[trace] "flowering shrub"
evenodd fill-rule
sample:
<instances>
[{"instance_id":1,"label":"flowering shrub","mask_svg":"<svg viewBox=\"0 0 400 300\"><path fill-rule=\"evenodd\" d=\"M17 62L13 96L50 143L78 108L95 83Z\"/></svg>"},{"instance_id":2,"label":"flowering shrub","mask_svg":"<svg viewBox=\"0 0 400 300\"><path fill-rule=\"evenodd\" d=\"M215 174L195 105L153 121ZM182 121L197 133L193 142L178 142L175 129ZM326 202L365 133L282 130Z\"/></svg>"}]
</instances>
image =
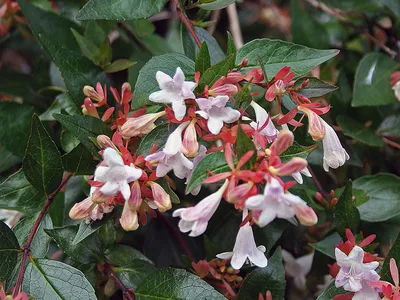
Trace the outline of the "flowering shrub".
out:
<instances>
[{"instance_id":1,"label":"flowering shrub","mask_svg":"<svg viewBox=\"0 0 400 300\"><path fill-rule=\"evenodd\" d=\"M398 264L400 257L399 219L400 211L400 180L397 175L400 74L395 59L400 49L396 19L398 7L389 1L377 6L381 9L376 20L365 16L369 31L356 23L363 11L348 15L342 6L333 8L314 0L291 1L292 42L266 38L252 40L243 45L239 19L244 30L250 26L246 17L238 18L235 0L173 1L166 7L167 0L75 1L68 3L53 1L0 1L0 33L5 50L1 57L0 110L0 152L4 157L1 164L0 207L0 299L275 299L400 299ZM265 3L238 4L239 13L261 11L258 22L266 22L286 33L287 8ZM232 33L213 27L226 7ZM328 28L329 22L343 30L350 24L353 45L348 35L335 36ZM328 18L336 18L323 25L311 9L321 9ZM320 29L332 35L332 41L317 42ZM360 44L366 38L378 48L370 52ZM314 31L316 40L302 38L304 28ZM282 23L272 23L274 13L282 17ZM157 23L169 21L168 33ZM330 45L342 49L319 50ZM213 30L220 43L210 34Z\"/></svg>"}]
</instances>

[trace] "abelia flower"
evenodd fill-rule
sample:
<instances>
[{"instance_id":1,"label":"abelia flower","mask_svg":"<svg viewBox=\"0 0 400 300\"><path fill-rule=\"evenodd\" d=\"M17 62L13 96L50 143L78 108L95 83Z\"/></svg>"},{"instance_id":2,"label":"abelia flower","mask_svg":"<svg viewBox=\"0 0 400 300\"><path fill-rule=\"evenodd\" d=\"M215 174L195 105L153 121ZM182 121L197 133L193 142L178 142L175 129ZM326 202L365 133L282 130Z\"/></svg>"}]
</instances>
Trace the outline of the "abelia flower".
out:
<instances>
[{"instance_id":1,"label":"abelia flower","mask_svg":"<svg viewBox=\"0 0 400 300\"><path fill-rule=\"evenodd\" d=\"M223 195L228 185L228 179L215 193L211 194L192 207L178 209L173 212L173 217L180 217L181 219L178 225L181 231L185 233L191 231L190 236L195 237L200 235L205 232L208 225L210 219L217 209L219 205Z\"/></svg>"},{"instance_id":2,"label":"abelia flower","mask_svg":"<svg viewBox=\"0 0 400 300\"><path fill-rule=\"evenodd\" d=\"M107 166L99 166L97 167L94 175L97 181L103 182L105 184L99 189L103 194L109 196L114 196L120 191L125 200L129 199L131 193L129 183L138 179L142 176L142 170L133 166L134 165L129 166L125 165L120 154L116 150L112 148L105 148L103 155L104 161Z\"/></svg>"},{"instance_id":3,"label":"abelia flower","mask_svg":"<svg viewBox=\"0 0 400 300\"><path fill-rule=\"evenodd\" d=\"M196 101L199 106L200 110L195 112L205 119L208 119L207 124L208 128L212 134L217 135L221 130L225 122L226 123L232 123L236 121L240 118L240 112L230 107L226 107L226 105L229 100L229 96L216 96L218 97L200 98L196 99Z\"/></svg>"},{"instance_id":4,"label":"abelia flower","mask_svg":"<svg viewBox=\"0 0 400 300\"><path fill-rule=\"evenodd\" d=\"M271 81L271 84L267 91L265 95L265 99L270 102L274 100L276 96L281 96L286 92L286 88L288 87L290 82L293 78L294 76L294 72L290 72L290 67L286 66L285 66L278 71L275 76Z\"/></svg>"},{"instance_id":5,"label":"abelia flower","mask_svg":"<svg viewBox=\"0 0 400 300\"><path fill-rule=\"evenodd\" d=\"M249 104L254 109L256 118L256 122L252 121L249 125L258 131L259 131L259 134L265 137L269 143L273 142L276 138L279 132L275 127L268 113L260 105L253 101Z\"/></svg>"},{"instance_id":6,"label":"abelia flower","mask_svg":"<svg viewBox=\"0 0 400 300\"><path fill-rule=\"evenodd\" d=\"M355 246L348 255L347 255L339 249L335 247L335 255L337 263L340 268L339 272L335 280L335 287L343 287L346 291L357 292L361 290L363 286L362 284L362 280L366 280L373 277L378 274L374 271L379 265L379 263L375 261L367 263L363 263L364 254L364 250L359 246Z\"/></svg>"},{"instance_id":7,"label":"abelia flower","mask_svg":"<svg viewBox=\"0 0 400 300\"><path fill-rule=\"evenodd\" d=\"M141 191L140 186L138 181L136 181L132 184L131 191L131 195L129 199L125 201L122 213L120 219L120 223L123 229L127 231L131 231L135 230L139 227L138 220L138 211L140 207L142 202Z\"/></svg>"},{"instance_id":8,"label":"abelia flower","mask_svg":"<svg viewBox=\"0 0 400 300\"><path fill-rule=\"evenodd\" d=\"M165 110L160 112L156 113L145 114L139 117L127 118L126 122L120 127L120 131L122 136L126 138L134 137L142 134L146 134L153 130L157 126L153 123L161 116L165 115Z\"/></svg>"},{"instance_id":9,"label":"abelia flower","mask_svg":"<svg viewBox=\"0 0 400 300\"><path fill-rule=\"evenodd\" d=\"M193 119L185 130L182 143L182 151L185 155L186 156L191 158L196 156L198 153L199 148L199 144L197 140L197 135L195 125L197 120Z\"/></svg>"},{"instance_id":10,"label":"abelia flower","mask_svg":"<svg viewBox=\"0 0 400 300\"><path fill-rule=\"evenodd\" d=\"M294 258L291 253L283 249L282 252L282 257L285 264L284 266L286 274L287 275L292 278L295 285L299 290L306 290L306 275L310 272L314 256L314 251L306 255L302 256L298 258Z\"/></svg>"},{"instance_id":11,"label":"abelia flower","mask_svg":"<svg viewBox=\"0 0 400 300\"><path fill-rule=\"evenodd\" d=\"M328 172L330 167L335 169L341 166L350 158L348 154L341 144L340 141L333 128L323 120L321 119L326 131L325 136L322 141L323 143L323 167L326 172Z\"/></svg>"},{"instance_id":12,"label":"abelia flower","mask_svg":"<svg viewBox=\"0 0 400 300\"><path fill-rule=\"evenodd\" d=\"M156 78L159 85L160 91L154 92L149 96L150 101L160 103L171 103L175 116L178 121L182 120L186 114L186 108L185 99L194 99L195 97L193 91L196 87L196 83L189 81L185 81L185 76L182 70L178 67L173 78L161 71L156 72Z\"/></svg>"},{"instance_id":13,"label":"abelia flower","mask_svg":"<svg viewBox=\"0 0 400 300\"><path fill-rule=\"evenodd\" d=\"M398 101L400 101L400 81L398 81L392 88L394 91L394 93Z\"/></svg>"},{"instance_id":14,"label":"abelia flower","mask_svg":"<svg viewBox=\"0 0 400 300\"><path fill-rule=\"evenodd\" d=\"M151 162L158 162L156 170L156 177L164 177L169 171L173 170L175 175L176 176L181 179L185 178L190 172L193 168L193 164L182 152L182 134L183 130L187 127L189 122L186 122L179 125L177 129L169 136L165 145L162 151L152 154L148 155L144 160Z\"/></svg>"},{"instance_id":15,"label":"abelia flower","mask_svg":"<svg viewBox=\"0 0 400 300\"><path fill-rule=\"evenodd\" d=\"M302 106L298 106L298 109L303 112L307 114L309 125L308 132L315 142L323 139L325 135L326 131L325 127L323 123L324 122L323 120L317 113L310 109L305 106L300 105Z\"/></svg>"},{"instance_id":16,"label":"abelia flower","mask_svg":"<svg viewBox=\"0 0 400 300\"><path fill-rule=\"evenodd\" d=\"M375 280L369 280L368 285L372 288L377 288L381 290L384 296L384 298L382 299L389 300L400 300L400 292L399 277L399 273L396 262L394 258L391 258L389 262L389 267L391 276L394 284L384 281L378 281L379 277Z\"/></svg>"},{"instance_id":17,"label":"abelia flower","mask_svg":"<svg viewBox=\"0 0 400 300\"><path fill-rule=\"evenodd\" d=\"M303 183L303 179L301 174L302 174L307 177L312 177L312 175L306 166L305 168L304 168L298 172L293 173L292 176L299 184L301 184Z\"/></svg>"},{"instance_id":18,"label":"abelia flower","mask_svg":"<svg viewBox=\"0 0 400 300\"><path fill-rule=\"evenodd\" d=\"M158 208L157 209L161 212L164 212L170 209L171 209L172 205L169 194L157 183L155 182L148 182L152 191L153 199L152 201L148 201L149 206L154 209Z\"/></svg>"},{"instance_id":19,"label":"abelia flower","mask_svg":"<svg viewBox=\"0 0 400 300\"><path fill-rule=\"evenodd\" d=\"M263 195L258 195L250 197L246 200L245 206L248 208L260 212L253 217L260 227L264 227L278 217L278 218L291 219L297 214L301 223L307 223L304 225L309 225L317 219L315 214L307 210L305 212L303 208L307 207L306 202L299 197L288 192L286 194L280 182L276 178L271 178L266 184Z\"/></svg>"},{"instance_id":20,"label":"abelia flower","mask_svg":"<svg viewBox=\"0 0 400 300\"><path fill-rule=\"evenodd\" d=\"M218 254L217 257L221 259L231 259L231 266L235 269L239 269L247 262L262 268L267 266L268 261L264 253L267 249L262 245L257 247L255 241L252 228L248 221L247 223L240 228L236 238L236 241L232 252L226 252ZM248 213L247 209L243 209L243 220L247 217Z\"/></svg>"}]
</instances>

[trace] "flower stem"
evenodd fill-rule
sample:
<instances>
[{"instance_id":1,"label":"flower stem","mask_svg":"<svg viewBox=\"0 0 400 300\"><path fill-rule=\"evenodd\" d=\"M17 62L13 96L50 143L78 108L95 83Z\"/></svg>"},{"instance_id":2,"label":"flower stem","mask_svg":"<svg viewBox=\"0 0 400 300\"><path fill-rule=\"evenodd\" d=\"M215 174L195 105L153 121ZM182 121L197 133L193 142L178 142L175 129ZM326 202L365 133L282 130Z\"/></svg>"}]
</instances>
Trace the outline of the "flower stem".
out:
<instances>
[{"instance_id":1,"label":"flower stem","mask_svg":"<svg viewBox=\"0 0 400 300\"><path fill-rule=\"evenodd\" d=\"M190 21L181 9L178 0L173 0L174 4L175 3L179 16L181 20L187 28L190 33L195 41L198 47L200 48L201 46L201 42L199 38L194 30L192 25Z\"/></svg>"},{"instance_id":2,"label":"flower stem","mask_svg":"<svg viewBox=\"0 0 400 300\"><path fill-rule=\"evenodd\" d=\"M136 298L136 297L129 288L126 287L123 282L122 282L109 264L106 264L104 265L107 272L109 273L110 277L112 277L118 285L122 291L123 297L129 300L135 300Z\"/></svg>"}]
</instances>

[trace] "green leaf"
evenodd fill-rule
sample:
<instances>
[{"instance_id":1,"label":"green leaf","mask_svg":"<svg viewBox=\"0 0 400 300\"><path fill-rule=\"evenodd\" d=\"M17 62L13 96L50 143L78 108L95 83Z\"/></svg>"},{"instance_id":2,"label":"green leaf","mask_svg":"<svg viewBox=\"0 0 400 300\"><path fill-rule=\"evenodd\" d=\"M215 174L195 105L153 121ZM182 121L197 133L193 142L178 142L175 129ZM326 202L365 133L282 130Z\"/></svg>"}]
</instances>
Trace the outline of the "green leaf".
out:
<instances>
[{"instance_id":1,"label":"green leaf","mask_svg":"<svg viewBox=\"0 0 400 300\"><path fill-rule=\"evenodd\" d=\"M335 221L336 227L339 233L343 236L345 236L345 231L348 227L352 232L358 232L358 229L360 221L360 215L353 201L352 184L351 180L349 180L335 207Z\"/></svg>"},{"instance_id":2,"label":"green leaf","mask_svg":"<svg viewBox=\"0 0 400 300\"><path fill-rule=\"evenodd\" d=\"M232 36L230 32L228 32L227 35L227 56L234 54L235 58L235 62L236 60L236 54L237 50Z\"/></svg>"},{"instance_id":3,"label":"green leaf","mask_svg":"<svg viewBox=\"0 0 400 300\"><path fill-rule=\"evenodd\" d=\"M82 113L81 112L77 107L74 102L70 97L68 94L64 93L65 94L59 94L54 101L50 107L42 114L39 117L41 121L53 121L55 120L53 116L53 114L57 113L58 114L62 112L63 110L65 111L70 115L79 115Z\"/></svg>"},{"instance_id":4,"label":"green leaf","mask_svg":"<svg viewBox=\"0 0 400 300\"><path fill-rule=\"evenodd\" d=\"M400 137L400 116L396 115L392 115L387 117L386 117L380 125L377 131L380 135L394 137Z\"/></svg>"},{"instance_id":5,"label":"green leaf","mask_svg":"<svg viewBox=\"0 0 400 300\"><path fill-rule=\"evenodd\" d=\"M155 25L150 21L146 19L133 19L135 20L130 20L125 22L126 25L130 28L137 38L141 39L150 35L155 31Z\"/></svg>"},{"instance_id":6,"label":"green leaf","mask_svg":"<svg viewBox=\"0 0 400 300\"><path fill-rule=\"evenodd\" d=\"M167 0L94 0L90 0L79 12L76 17L77 21L88 20L97 20L101 19L110 20L130 20L150 17L161 11L164 7L167 1Z\"/></svg>"},{"instance_id":7,"label":"green leaf","mask_svg":"<svg viewBox=\"0 0 400 300\"><path fill-rule=\"evenodd\" d=\"M253 155L251 157L246 163L244 167L244 168L248 169L247 168L251 169L256 161L257 155L257 150L251 138L250 138L245 134L240 125L238 127L236 143L236 154L239 161L248 151L254 151Z\"/></svg>"},{"instance_id":8,"label":"green leaf","mask_svg":"<svg viewBox=\"0 0 400 300\"><path fill-rule=\"evenodd\" d=\"M116 241L117 235L117 229L115 225L115 220L111 217L105 224L105 225L100 228L98 234L100 239L103 246L103 248L107 248L111 246Z\"/></svg>"},{"instance_id":9,"label":"green leaf","mask_svg":"<svg viewBox=\"0 0 400 300\"><path fill-rule=\"evenodd\" d=\"M140 155L145 155L145 156L149 154L152 147L153 147L154 143L156 143L157 147L156 151L160 151L164 146L167 140L170 133L169 125L170 124L167 123L159 125L158 126L145 136L142 139L139 145L137 152Z\"/></svg>"},{"instance_id":10,"label":"green leaf","mask_svg":"<svg viewBox=\"0 0 400 300\"><path fill-rule=\"evenodd\" d=\"M177 67L180 67L185 75L187 81L191 79L194 73L194 62L182 54L170 53L163 55L152 57L140 71L139 74L132 103L132 108L137 109L143 106L143 105L151 103L148 99L151 93L159 90L159 86L156 79L156 72L161 71L171 76L171 77L175 74Z\"/></svg>"},{"instance_id":11,"label":"green leaf","mask_svg":"<svg viewBox=\"0 0 400 300\"><path fill-rule=\"evenodd\" d=\"M31 132L26 151L26 154L23 160L23 170L27 179L35 188L48 196L58 187L61 182L63 174L63 167L60 152L36 114L34 114L32 118Z\"/></svg>"},{"instance_id":12,"label":"green leaf","mask_svg":"<svg viewBox=\"0 0 400 300\"><path fill-rule=\"evenodd\" d=\"M400 3L396 0L379 0L383 3L390 9L391 9L393 13L394 13L397 18L400 18Z\"/></svg>"},{"instance_id":13,"label":"green leaf","mask_svg":"<svg viewBox=\"0 0 400 300\"><path fill-rule=\"evenodd\" d=\"M316 149L318 145L317 144L309 146L303 146L294 141L293 145L292 145L279 156L282 161L282 162L286 162L295 157L298 157L306 159L311 152Z\"/></svg>"},{"instance_id":14,"label":"green leaf","mask_svg":"<svg viewBox=\"0 0 400 300\"><path fill-rule=\"evenodd\" d=\"M153 262L143 254L139 251L131 247L125 245L115 244L110 247L104 252L105 256L113 265L120 266L129 265L132 261L136 260L140 260L148 262L149 264L153 264Z\"/></svg>"},{"instance_id":15,"label":"green leaf","mask_svg":"<svg viewBox=\"0 0 400 300\"><path fill-rule=\"evenodd\" d=\"M181 203L179 198L168 183L164 178L160 178L155 181L155 182L159 184L165 191L170 197L171 202L177 204Z\"/></svg>"},{"instance_id":16,"label":"green leaf","mask_svg":"<svg viewBox=\"0 0 400 300\"><path fill-rule=\"evenodd\" d=\"M13 166L16 164L21 162L21 160L10 151L5 148L6 147L1 146L0 149L0 157L2 158L0 161L0 173L1 173L8 170Z\"/></svg>"},{"instance_id":17,"label":"green leaf","mask_svg":"<svg viewBox=\"0 0 400 300\"><path fill-rule=\"evenodd\" d=\"M200 72L200 74L203 74L209 67L210 69L211 63L210 56L207 44L205 43L207 42L203 42L201 46L198 54L196 58L195 65L195 70L196 72Z\"/></svg>"},{"instance_id":18,"label":"green leaf","mask_svg":"<svg viewBox=\"0 0 400 300\"><path fill-rule=\"evenodd\" d=\"M97 58L101 56L100 50L98 46L91 40L83 36L73 29L71 29L74 36L80 48L83 55L84 55L92 61L97 64L101 63Z\"/></svg>"},{"instance_id":19,"label":"green leaf","mask_svg":"<svg viewBox=\"0 0 400 300\"><path fill-rule=\"evenodd\" d=\"M309 79L309 82L306 87L297 92L300 94L308 98L319 97L321 97L334 91L338 89L336 86L328 84L317 78L313 77L303 77L299 79L294 83L293 88L300 88L303 82L304 82Z\"/></svg>"},{"instance_id":20,"label":"green leaf","mask_svg":"<svg viewBox=\"0 0 400 300\"><path fill-rule=\"evenodd\" d=\"M353 188L356 189L363 190L365 194L371 199L358 207L360 214L361 220L372 222L378 222L385 221L400 214L400 178L392 174L384 173L380 173L370 176L364 176L355 180L353 183Z\"/></svg>"},{"instance_id":21,"label":"green leaf","mask_svg":"<svg viewBox=\"0 0 400 300\"><path fill-rule=\"evenodd\" d=\"M68 226L49 230L44 231L54 240L58 247L74 261L82 264L97 263L100 261L99 254L101 251L101 243L97 235L93 235L78 244L74 244L73 241L76 235L78 230L78 226Z\"/></svg>"},{"instance_id":22,"label":"green leaf","mask_svg":"<svg viewBox=\"0 0 400 300\"><path fill-rule=\"evenodd\" d=\"M78 108L83 103L84 95L82 90L85 85L95 86L97 82L104 83L108 82L106 75L100 68L95 65L87 58L78 53L57 44L45 35L39 34L38 39L43 48L52 59L59 69L63 79L71 97Z\"/></svg>"},{"instance_id":23,"label":"green leaf","mask_svg":"<svg viewBox=\"0 0 400 300\"><path fill-rule=\"evenodd\" d=\"M346 291L341 287L336 289L335 282L333 282L318 296L317 300L332 300L336 295L345 294L350 293Z\"/></svg>"},{"instance_id":24,"label":"green leaf","mask_svg":"<svg viewBox=\"0 0 400 300\"><path fill-rule=\"evenodd\" d=\"M252 95L251 97L251 92L249 88L251 82L249 82L242 86L240 90L234 97L234 107L237 109L243 108L245 111L253 99Z\"/></svg>"},{"instance_id":25,"label":"green leaf","mask_svg":"<svg viewBox=\"0 0 400 300\"><path fill-rule=\"evenodd\" d=\"M126 286L135 290L140 283L149 275L157 269L154 266L145 261L141 260L133 260L130 264L114 268L117 275Z\"/></svg>"},{"instance_id":26,"label":"green leaf","mask_svg":"<svg viewBox=\"0 0 400 300\"><path fill-rule=\"evenodd\" d=\"M1 239L0 248L0 281L4 281L8 279L17 263L18 252L20 248L18 241L14 234L8 226L2 221L0 221L0 241Z\"/></svg>"},{"instance_id":27,"label":"green leaf","mask_svg":"<svg viewBox=\"0 0 400 300\"><path fill-rule=\"evenodd\" d=\"M400 234L399 234L395 242L391 248L383 264L380 275L381 275L381 280L392 282L393 282L390 272L390 259L393 258L397 264L400 262Z\"/></svg>"},{"instance_id":28,"label":"green leaf","mask_svg":"<svg viewBox=\"0 0 400 300\"><path fill-rule=\"evenodd\" d=\"M256 238L256 240L260 245L264 245L266 247L266 251L267 253L274 247L276 243L282 235L284 231L288 228L289 224L286 220L280 219L277 218L269 224L263 228L259 228L255 227L254 229L254 233Z\"/></svg>"},{"instance_id":29,"label":"green leaf","mask_svg":"<svg viewBox=\"0 0 400 300\"><path fill-rule=\"evenodd\" d=\"M208 170L216 174L224 172L230 171L230 169L226 162L225 158L224 153L220 152L212 152L214 153L207 154L198 164L193 170L191 178L187 184L185 193L188 194L195 188L202 184L203 180L209 177Z\"/></svg>"},{"instance_id":30,"label":"green leaf","mask_svg":"<svg viewBox=\"0 0 400 300\"><path fill-rule=\"evenodd\" d=\"M23 105L12 102L0 102L0 119L2 120L0 123L0 137L1 145L18 157L23 158L25 154L25 150L26 146L29 136L31 117L34 109L30 106Z\"/></svg>"},{"instance_id":31,"label":"green leaf","mask_svg":"<svg viewBox=\"0 0 400 300\"><path fill-rule=\"evenodd\" d=\"M273 256L269 259L267 267L263 268L258 268L249 274L244 281L238 295L238 300L257 299L260 292L264 296L267 290L271 291L274 300L281 300L285 299L285 288L286 284L285 277L285 273L282 262L281 251L279 247L275 252Z\"/></svg>"},{"instance_id":32,"label":"green leaf","mask_svg":"<svg viewBox=\"0 0 400 300\"><path fill-rule=\"evenodd\" d=\"M89 175L93 174L93 172L96 166L97 162L93 160L93 156L86 147L80 144L70 152L64 155L63 155L62 159L65 170L66 170L76 175Z\"/></svg>"},{"instance_id":33,"label":"green leaf","mask_svg":"<svg viewBox=\"0 0 400 300\"><path fill-rule=\"evenodd\" d=\"M105 217L103 219L95 221L93 221L88 224L84 221L80 222L78 231L75 236L73 240L72 244L75 245L79 243L97 231L104 226L108 219L109 218Z\"/></svg>"},{"instance_id":34,"label":"green leaf","mask_svg":"<svg viewBox=\"0 0 400 300\"><path fill-rule=\"evenodd\" d=\"M86 300L97 299L93 288L82 272L64 263L58 261L43 259L32 259L27 266L24 275L22 289L25 292L36 300L62 299L75 300L88 299Z\"/></svg>"},{"instance_id":35,"label":"green leaf","mask_svg":"<svg viewBox=\"0 0 400 300\"><path fill-rule=\"evenodd\" d=\"M198 6L200 8L206 10L216 10L224 8L237 1L238 0L216 0L209 3L204 3L205 1L201 1L199 2L204 2ZM206 1L208 2L210 2L211 1Z\"/></svg>"},{"instance_id":36,"label":"green leaf","mask_svg":"<svg viewBox=\"0 0 400 300\"><path fill-rule=\"evenodd\" d=\"M103 70L107 73L114 73L127 69L136 64L137 63L128 59L119 59L117 60L116 60L110 64L105 66Z\"/></svg>"},{"instance_id":37,"label":"green leaf","mask_svg":"<svg viewBox=\"0 0 400 300\"><path fill-rule=\"evenodd\" d=\"M55 114L54 118L62 124L64 128L68 129L74 136L78 138L81 142L90 152L94 156L100 158L100 155L98 153L99 150L96 145L94 145L90 138L97 138L97 136L103 134L110 135L111 131L109 127L103 122L99 119L94 117L88 116L71 116L59 114Z\"/></svg>"},{"instance_id":38,"label":"green leaf","mask_svg":"<svg viewBox=\"0 0 400 300\"><path fill-rule=\"evenodd\" d=\"M171 299L190 300L194 299L199 300L213 300L226 299L222 295L200 278L184 270L178 269L167 268L158 270L149 275L137 288L135 292L137 300L160 299Z\"/></svg>"},{"instance_id":39,"label":"green leaf","mask_svg":"<svg viewBox=\"0 0 400 300\"><path fill-rule=\"evenodd\" d=\"M380 137L376 135L372 129L368 128L361 124L357 121L349 117L344 115L340 115L337 119L338 124L342 129L345 135L355 139L370 146L379 147L383 147L384 143Z\"/></svg>"},{"instance_id":40,"label":"green leaf","mask_svg":"<svg viewBox=\"0 0 400 300\"><path fill-rule=\"evenodd\" d=\"M214 65L205 71L200 78L197 89L202 92L207 84L210 89L214 83L222 76L226 76L229 71L233 68L234 64L234 55L232 54L226 58L218 63Z\"/></svg>"},{"instance_id":41,"label":"green leaf","mask_svg":"<svg viewBox=\"0 0 400 300\"><path fill-rule=\"evenodd\" d=\"M253 68L259 66L257 59L258 56L263 63L269 79L272 78L283 66L290 66L296 77L304 74L310 71L315 67L337 55L339 51L335 49L327 50L321 50L310 48L304 46L278 40L266 39L256 39L246 44L237 51L236 64L240 64L245 58L248 58L248 63L246 67L241 70L248 71Z\"/></svg>"},{"instance_id":42,"label":"green leaf","mask_svg":"<svg viewBox=\"0 0 400 300\"><path fill-rule=\"evenodd\" d=\"M342 239L340 235L336 232L335 233L316 243L310 244L314 249L332 258L332 259L336 259L335 257L335 253L334 248Z\"/></svg>"},{"instance_id":43,"label":"green leaf","mask_svg":"<svg viewBox=\"0 0 400 300\"><path fill-rule=\"evenodd\" d=\"M361 60L356 72L354 84L352 104L353 107L370 106L379 106L397 102L393 91L389 83L390 81L390 75L396 68L396 62L386 55L379 53L369 53Z\"/></svg>"},{"instance_id":44,"label":"green leaf","mask_svg":"<svg viewBox=\"0 0 400 300\"><path fill-rule=\"evenodd\" d=\"M24 212L29 213L35 212L41 209L44 204L44 194L35 189L28 181L25 176L21 168L20 170L13 174L4 181L0 186L0 208L7 209L12 209Z\"/></svg>"},{"instance_id":45,"label":"green leaf","mask_svg":"<svg viewBox=\"0 0 400 300\"><path fill-rule=\"evenodd\" d=\"M30 248L33 257L38 258L44 258L46 257L51 239L44 231L44 229L52 229L53 225L52 221L49 215L47 213L41 222L31 243ZM39 214L32 215L34 216L27 217L23 219L14 226L13 231L18 240L20 245L25 245L28 237L31 232L34 225L37 219Z\"/></svg>"}]
</instances>

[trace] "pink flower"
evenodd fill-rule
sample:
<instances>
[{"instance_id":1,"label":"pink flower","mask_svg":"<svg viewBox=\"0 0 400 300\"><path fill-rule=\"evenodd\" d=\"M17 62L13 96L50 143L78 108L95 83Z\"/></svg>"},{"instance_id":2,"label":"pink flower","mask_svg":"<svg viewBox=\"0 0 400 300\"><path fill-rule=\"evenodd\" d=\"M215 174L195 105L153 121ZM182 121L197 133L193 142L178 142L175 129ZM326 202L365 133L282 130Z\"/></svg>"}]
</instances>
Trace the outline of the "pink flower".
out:
<instances>
[{"instance_id":1,"label":"pink flower","mask_svg":"<svg viewBox=\"0 0 400 300\"><path fill-rule=\"evenodd\" d=\"M269 143L273 142L276 138L279 132L275 127L271 119L265 109L264 109L259 105L255 102L253 100L250 104L254 110L256 118L256 122L252 122L251 121L250 126L259 131L262 136L266 137Z\"/></svg>"},{"instance_id":2,"label":"pink flower","mask_svg":"<svg viewBox=\"0 0 400 300\"><path fill-rule=\"evenodd\" d=\"M158 118L164 115L165 115L165 111L160 111L162 112L146 114L141 116L132 118L128 118L126 122L121 126L120 131L122 136L128 138L140 135L141 134L146 134L148 133L156 127L154 123Z\"/></svg>"}]
</instances>

